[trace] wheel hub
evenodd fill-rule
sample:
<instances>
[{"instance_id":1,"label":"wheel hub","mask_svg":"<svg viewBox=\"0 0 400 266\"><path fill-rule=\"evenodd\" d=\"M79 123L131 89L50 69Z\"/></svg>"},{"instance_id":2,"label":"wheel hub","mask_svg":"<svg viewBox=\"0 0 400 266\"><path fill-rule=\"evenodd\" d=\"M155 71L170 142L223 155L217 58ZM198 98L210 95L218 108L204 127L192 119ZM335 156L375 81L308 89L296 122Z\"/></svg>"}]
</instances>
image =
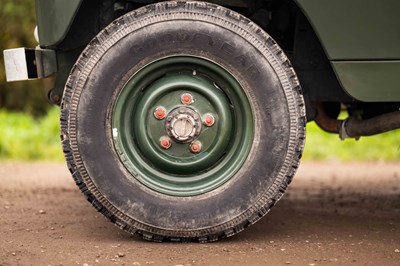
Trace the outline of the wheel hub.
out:
<instances>
[{"instance_id":1,"label":"wheel hub","mask_svg":"<svg viewBox=\"0 0 400 266\"><path fill-rule=\"evenodd\" d=\"M166 130L168 134L171 138L177 142L184 143L192 142L199 135L201 131L202 124L200 116L196 111L190 108L186 107L180 107L171 111L167 117L166 126Z\"/></svg>"},{"instance_id":2,"label":"wheel hub","mask_svg":"<svg viewBox=\"0 0 400 266\"><path fill-rule=\"evenodd\" d=\"M139 70L126 84L118 97L113 113L114 144L121 161L134 178L138 180L149 188L161 193L178 196L195 196L214 190L226 182L239 170L249 153L253 136L253 118L251 108L243 88L231 74L214 62L202 58L187 56L174 56L155 61Z\"/></svg>"}]
</instances>

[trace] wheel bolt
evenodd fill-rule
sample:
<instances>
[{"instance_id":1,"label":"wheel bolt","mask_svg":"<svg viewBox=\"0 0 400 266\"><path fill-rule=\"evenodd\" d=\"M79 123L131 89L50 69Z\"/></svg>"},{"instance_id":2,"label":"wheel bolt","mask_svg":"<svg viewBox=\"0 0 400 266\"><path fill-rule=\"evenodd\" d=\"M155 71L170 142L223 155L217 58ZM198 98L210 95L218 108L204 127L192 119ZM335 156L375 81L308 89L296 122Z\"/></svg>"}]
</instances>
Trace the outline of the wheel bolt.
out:
<instances>
[{"instance_id":1,"label":"wheel bolt","mask_svg":"<svg viewBox=\"0 0 400 266\"><path fill-rule=\"evenodd\" d=\"M191 143L190 148L191 152L194 153L200 153L202 149L202 143L199 141L195 141Z\"/></svg>"},{"instance_id":2,"label":"wheel bolt","mask_svg":"<svg viewBox=\"0 0 400 266\"><path fill-rule=\"evenodd\" d=\"M207 126L208 127L210 127L214 125L215 121L215 119L213 115L209 114L205 115L205 116L203 120L203 124Z\"/></svg>"},{"instance_id":3,"label":"wheel bolt","mask_svg":"<svg viewBox=\"0 0 400 266\"><path fill-rule=\"evenodd\" d=\"M170 148L172 144L170 139L169 138L164 136L164 138L163 136L160 140L160 146L165 149L169 149Z\"/></svg>"},{"instance_id":4,"label":"wheel bolt","mask_svg":"<svg viewBox=\"0 0 400 266\"><path fill-rule=\"evenodd\" d=\"M165 118L166 116L166 109L163 107L157 107L154 112L154 115L156 119L161 120Z\"/></svg>"},{"instance_id":5,"label":"wheel bolt","mask_svg":"<svg viewBox=\"0 0 400 266\"><path fill-rule=\"evenodd\" d=\"M193 103L193 96L191 94L187 93L186 93L182 95L181 98L181 102L185 105L189 105Z\"/></svg>"}]
</instances>

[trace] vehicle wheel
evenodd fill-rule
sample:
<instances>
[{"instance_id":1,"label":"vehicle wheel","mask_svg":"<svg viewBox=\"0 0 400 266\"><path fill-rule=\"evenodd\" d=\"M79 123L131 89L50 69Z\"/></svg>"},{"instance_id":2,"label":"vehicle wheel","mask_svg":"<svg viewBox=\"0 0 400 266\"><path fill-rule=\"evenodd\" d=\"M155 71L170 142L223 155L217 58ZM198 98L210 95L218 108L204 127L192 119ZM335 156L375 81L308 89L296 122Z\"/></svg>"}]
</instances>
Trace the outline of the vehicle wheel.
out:
<instances>
[{"instance_id":1,"label":"vehicle wheel","mask_svg":"<svg viewBox=\"0 0 400 266\"><path fill-rule=\"evenodd\" d=\"M149 241L192 241L209 242L233 235L259 220L281 197L297 169L303 148L305 136L305 109L300 86L289 61L273 39L248 19L228 9L212 4L194 1L168 1L147 6L122 16L101 32L86 48L71 71L63 97L61 117L61 133L65 156L70 170L78 186L95 208L122 229L132 233L138 233Z\"/></svg>"}]
</instances>

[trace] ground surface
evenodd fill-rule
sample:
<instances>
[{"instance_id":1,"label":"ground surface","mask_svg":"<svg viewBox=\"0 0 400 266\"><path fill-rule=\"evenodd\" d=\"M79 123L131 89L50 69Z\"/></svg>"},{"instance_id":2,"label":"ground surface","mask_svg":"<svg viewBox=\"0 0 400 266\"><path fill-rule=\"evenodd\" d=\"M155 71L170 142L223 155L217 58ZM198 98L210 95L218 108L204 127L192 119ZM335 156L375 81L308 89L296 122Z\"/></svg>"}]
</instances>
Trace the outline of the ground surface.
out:
<instances>
[{"instance_id":1,"label":"ground surface","mask_svg":"<svg viewBox=\"0 0 400 266\"><path fill-rule=\"evenodd\" d=\"M103 218L86 201L75 186L63 164L30 164L0 163L0 265L186 265L379 265L400 265L400 164L396 163L343 164L337 163L314 163L304 162L285 196L264 219L235 237L211 244L158 244L145 242L137 236L131 236L121 231Z\"/></svg>"}]
</instances>

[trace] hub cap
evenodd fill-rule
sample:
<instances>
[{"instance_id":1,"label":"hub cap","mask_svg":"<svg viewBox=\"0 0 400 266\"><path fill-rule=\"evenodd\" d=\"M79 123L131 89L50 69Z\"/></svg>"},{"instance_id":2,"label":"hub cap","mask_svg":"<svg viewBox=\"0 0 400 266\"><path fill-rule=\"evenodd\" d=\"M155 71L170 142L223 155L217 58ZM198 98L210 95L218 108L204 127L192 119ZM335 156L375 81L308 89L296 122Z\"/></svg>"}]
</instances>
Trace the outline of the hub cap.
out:
<instances>
[{"instance_id":1,"label":"hub cap","mask_svg":"<svg viewBox=\"0 0 400 266\"><path fill-rule=\"evenodd\" d=\"M246 159L250 150L253 138L253 118L249 101L242 87L230 73L216 63L201 58L189 56L177 56L158 60L144 67L132 76L122 89L116 101L112 115L112 130L115 149L123 164L133 177L151 189L164 194L179 196L193 196L212 191L231 179L240 168Z\"/></svg>"},{"instance_id":2,"label":"hub cap","mask_svg":"<svg viewBox=\"0 0 400 266\"><path fill-rule=\"evenodd\" d=\"M200 116L196 111L186 107L180 107L175 109L168 115L166 123L166 130L169 136L171 136L176 142L180 142L185 143L193 141L197 137L198 137L201 131L202 127Z\"/></svg>"}]
</instances>

